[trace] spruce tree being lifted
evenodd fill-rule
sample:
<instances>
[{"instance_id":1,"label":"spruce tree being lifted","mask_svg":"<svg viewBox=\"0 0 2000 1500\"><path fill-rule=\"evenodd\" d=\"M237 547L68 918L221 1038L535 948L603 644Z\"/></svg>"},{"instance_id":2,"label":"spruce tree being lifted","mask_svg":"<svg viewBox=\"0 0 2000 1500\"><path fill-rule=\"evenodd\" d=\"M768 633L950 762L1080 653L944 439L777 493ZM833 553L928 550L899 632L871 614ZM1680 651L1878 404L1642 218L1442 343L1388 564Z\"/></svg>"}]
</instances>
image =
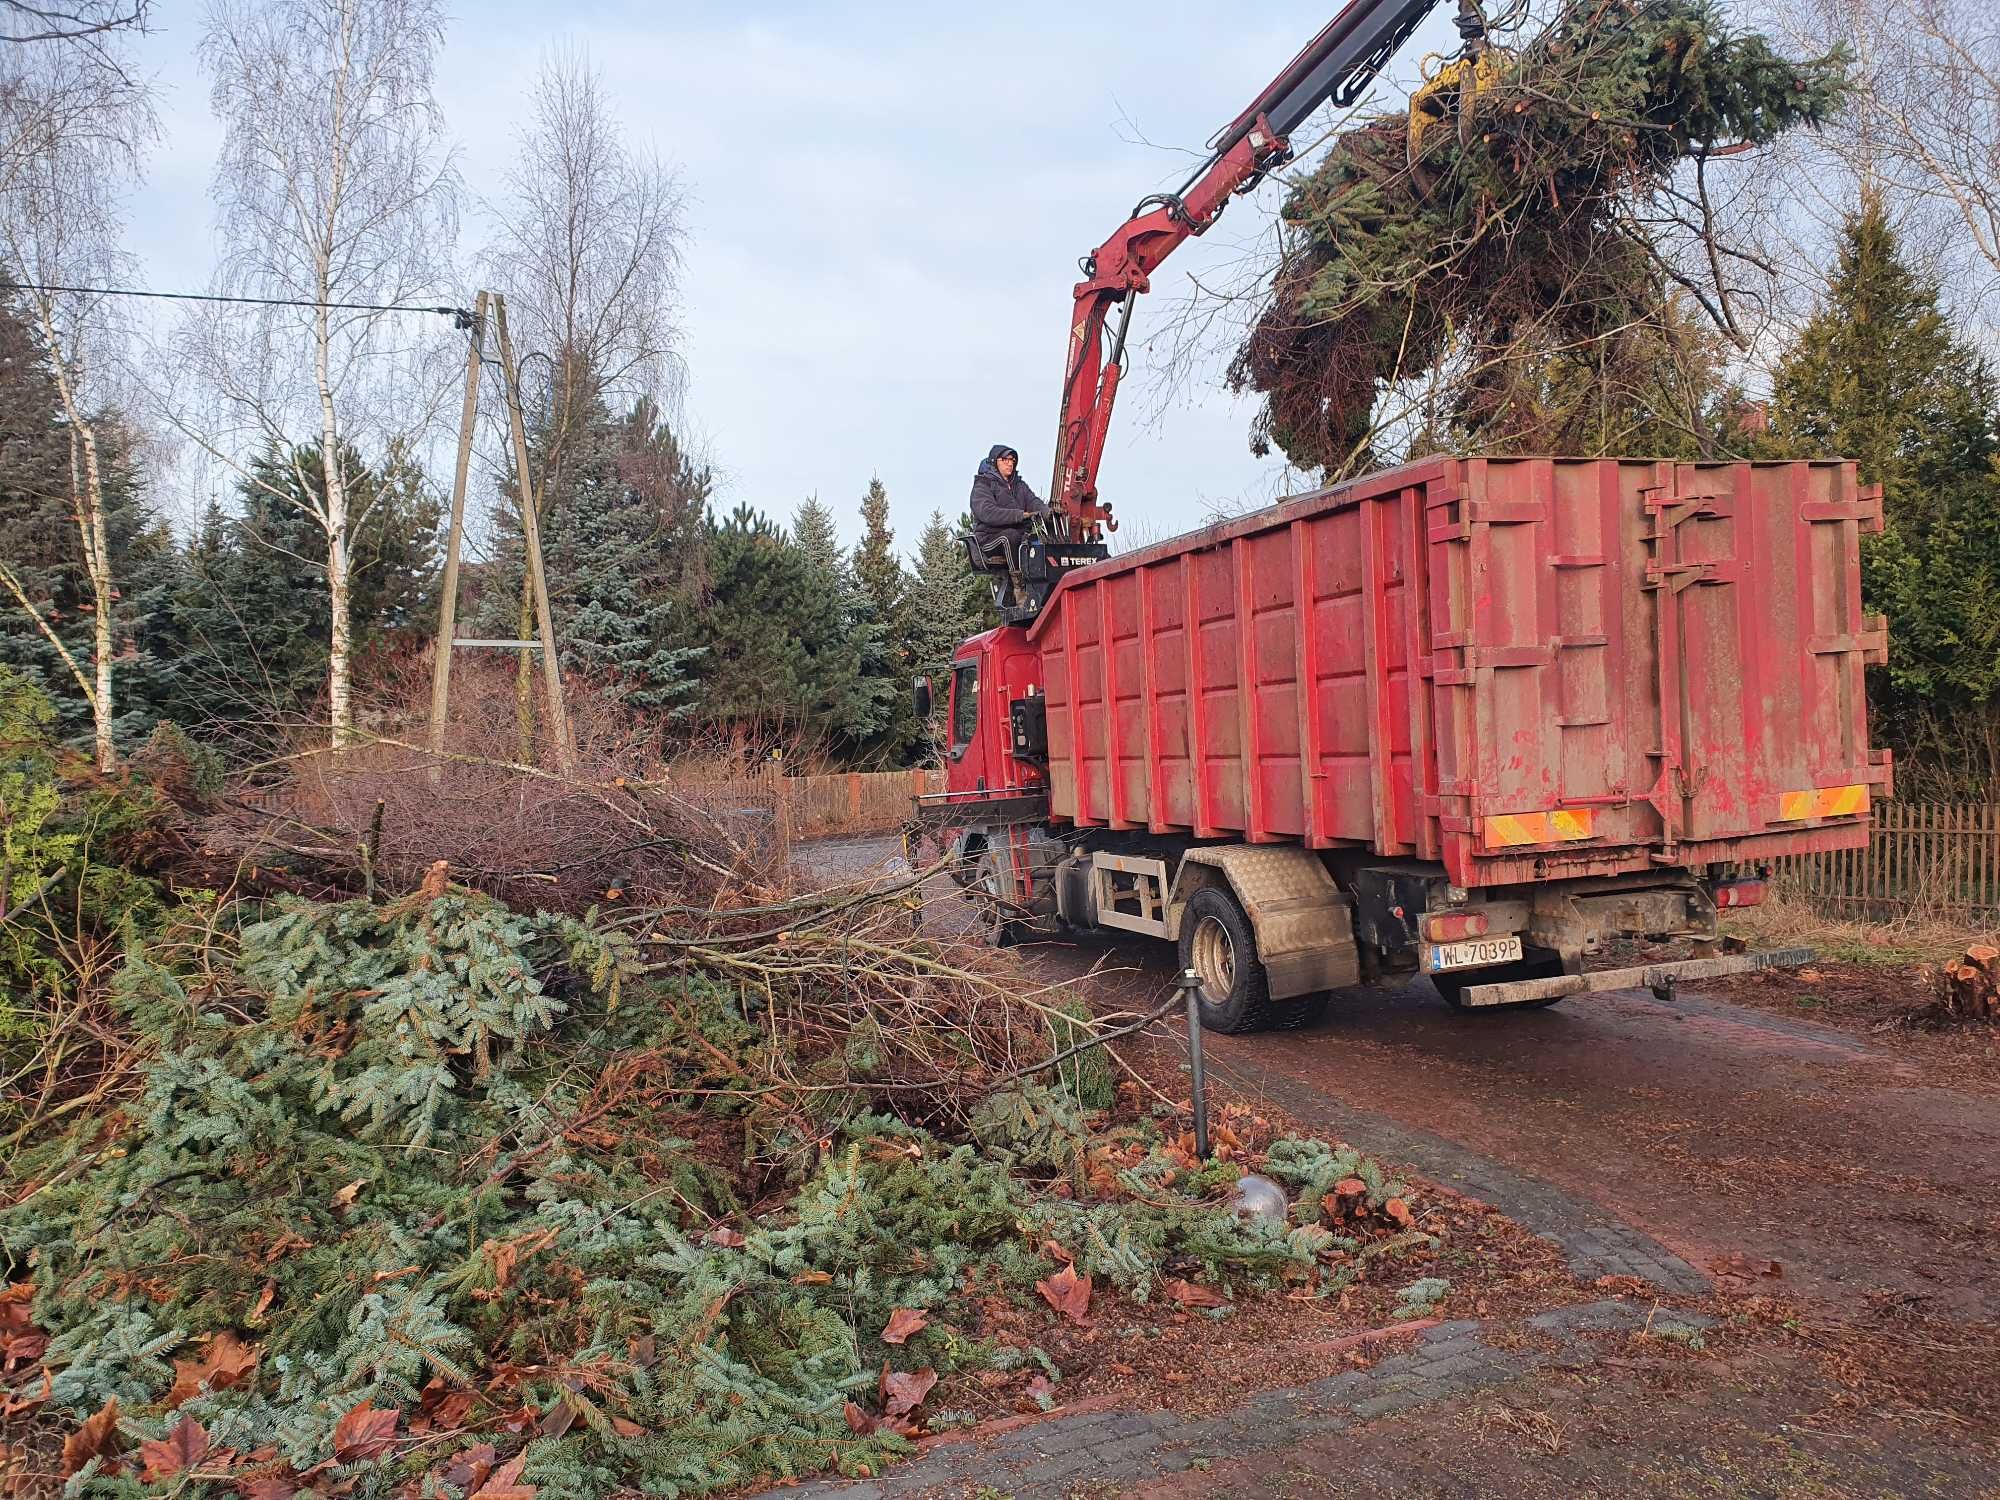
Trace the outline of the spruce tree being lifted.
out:
<instances>
[{"instance_id":1,"label":"spruce tree being lifted","mask_svg":"<svg viewBox=\"0 0 2000 1500\"><path fill-rule=\"evenodd\" d=\"M1320 166L1295 186L1284 208L1286 252L1268 307L1234 355L1231 385L1264 397L1252 441L1260 453L1275 445L1298 466L1346 472L1369 456L1380 389L1451 362L1466 370L1446 416L1463 431L1506 404L1525 354L1616 340L1665 300L1658 250L1634 223L1631 207L1666 184L1682 163L1741 143L1760 144L1825 116L1845 87L1843 58L1791 62L1759 35L1734 33L1704 0L1570 0L1546 28L1517 51L1488 50L1474 67L1421 91L1412 111L1371 119L1338 135Z\"/></svg>"}]
</instances>

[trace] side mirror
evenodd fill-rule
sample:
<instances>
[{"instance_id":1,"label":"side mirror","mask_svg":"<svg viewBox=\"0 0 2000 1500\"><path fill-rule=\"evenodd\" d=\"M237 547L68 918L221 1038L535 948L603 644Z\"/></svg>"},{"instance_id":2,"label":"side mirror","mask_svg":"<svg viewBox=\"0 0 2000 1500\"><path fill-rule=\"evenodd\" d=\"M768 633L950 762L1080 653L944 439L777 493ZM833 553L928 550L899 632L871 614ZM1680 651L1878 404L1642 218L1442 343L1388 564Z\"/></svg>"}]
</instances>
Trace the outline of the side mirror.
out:
<instances>
[{"instance_id":1,"label":"side mirror","mask_svg":"<svg viewBox=\"0 0 2000 1500\"><path fill-rule=\"evenodd\" d=\"M913 698L915 713L919 721L928 721L931 716L933 707L933 696L929 677L920 675L913 679Z\"/></svg>"}]
</instances>

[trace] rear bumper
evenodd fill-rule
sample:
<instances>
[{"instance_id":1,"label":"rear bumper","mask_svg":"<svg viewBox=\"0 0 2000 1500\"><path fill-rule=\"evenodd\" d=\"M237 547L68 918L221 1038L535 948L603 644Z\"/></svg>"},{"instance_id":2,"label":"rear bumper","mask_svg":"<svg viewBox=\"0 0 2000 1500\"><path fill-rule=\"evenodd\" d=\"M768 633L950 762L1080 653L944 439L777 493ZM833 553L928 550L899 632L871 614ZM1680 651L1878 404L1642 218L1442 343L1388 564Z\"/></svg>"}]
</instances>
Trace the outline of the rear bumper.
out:
<instances>
[{"instance_id":1,"label":"rear bumper","mask_svg":"<svg viewBox=\"0 0 2000 1500\"><path fill-rule=\"evenodd\" d=\"M1513 1005L1595 992L1647 988L1656 992L1669 991L1678 981L1711 979L1776 967L1796 967L1813 961L1816 953L1810 948L1788 948L1537 979L1469 986L1463 990L1460 1003L1468 1007Z\"/></svg>"}]
</instances>

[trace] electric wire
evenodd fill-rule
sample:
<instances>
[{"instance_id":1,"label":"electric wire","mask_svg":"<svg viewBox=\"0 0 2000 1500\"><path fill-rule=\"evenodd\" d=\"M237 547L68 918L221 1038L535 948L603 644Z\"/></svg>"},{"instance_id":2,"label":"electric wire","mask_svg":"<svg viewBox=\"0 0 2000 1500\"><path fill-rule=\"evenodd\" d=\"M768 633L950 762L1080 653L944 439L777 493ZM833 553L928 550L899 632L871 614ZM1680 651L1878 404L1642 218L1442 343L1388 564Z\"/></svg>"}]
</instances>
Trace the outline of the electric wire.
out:
<instances>
[{"instance_id":1,"label":"electric wire","mask_svg":"<svg viewBox=\"0 0 2000 1500\"><path fill-rule=\"evenodd\" d=\"M0 291L110 296L317 309L387 312L406 312L453 317L462 326L470 326L473 313L461 307L402 304L377 304L215 294L158 291L124 288L91 287L0 281Z\"/></svg>"}]
</instances>

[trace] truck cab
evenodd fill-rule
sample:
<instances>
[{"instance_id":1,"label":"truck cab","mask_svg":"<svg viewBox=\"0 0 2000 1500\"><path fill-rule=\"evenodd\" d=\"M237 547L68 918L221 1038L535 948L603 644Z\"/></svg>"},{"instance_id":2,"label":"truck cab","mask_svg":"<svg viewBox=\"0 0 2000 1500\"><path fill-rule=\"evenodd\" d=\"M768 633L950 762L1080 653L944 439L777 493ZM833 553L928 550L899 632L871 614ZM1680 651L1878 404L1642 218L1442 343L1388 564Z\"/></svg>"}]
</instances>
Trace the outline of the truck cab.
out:
<instances>
[{"instance_id":1,"label":"truck cab","mask_svg":"<svg viewBox=\"0 0 2000 1500\"><path fill-rule=\"evenodd\" d=\"M947 793L972 797L1046 788L1045 716L1034 711L1041 705L1040 660L1020 627L1002 626L963 641L954 656L948 689L945 748ZM1024 734L1017 737L1016 720Z\"/></svg>"}]
</instances>

